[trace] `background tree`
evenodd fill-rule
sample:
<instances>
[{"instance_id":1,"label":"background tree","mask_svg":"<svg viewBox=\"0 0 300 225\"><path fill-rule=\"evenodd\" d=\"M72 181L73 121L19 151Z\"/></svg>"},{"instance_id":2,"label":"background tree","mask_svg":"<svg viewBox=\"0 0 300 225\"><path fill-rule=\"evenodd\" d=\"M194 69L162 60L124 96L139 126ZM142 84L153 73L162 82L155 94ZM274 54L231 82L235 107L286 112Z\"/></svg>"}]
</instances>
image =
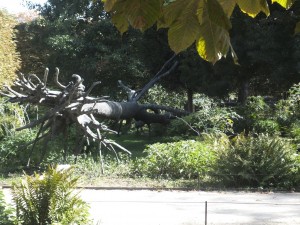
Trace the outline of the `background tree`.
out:
<instances>
[{"instance_id":1,"label":"background tree","mask_svg":"<svg viewBox=\"0 0 300 225\"><path fill-rule=\"evenodd\" d=\"M176 54L196 43L196 48L200 56L204 59L211 62L215 62L219 60L231 50L232 56L237 59L230 42L229 31L232 26L230 20L235 7L237 6L251 17L256 17L261 11L268 16L270 15L269 5L276 2L286 9L290 7L296 0L272 0L271 2L266 0L255 0L251 1L237 0L193 0L187 1L183 0L171 1L157 0L140 2L139 0L102 0L105 4L105 10L112 13L112 20L121 33L126 32L130 25L137 29L145 30L157 23L159 28L168 28L168 41L171 48Z\"/></svg>"},{"instance_id":2,"label":"background tree","mask_svg":"<svg viewBox=\"0 0 300 225\"><path fill-rule=\"evenodd\" d=\"M120 90L116 85L118 80L124 80L134 88L138 88L142 87L152 74L158 71L162 63L168 59L173 54L169 50L166 54L159 50L169 46L161 41L161 35L150 30L144 34L138 31L132 30L125 34L121 37L111 22L109 15L104 12L102 3L93 1L74 1L76 2L50 0L46 5L40 7L41 14L41 18L30 23L22 24L18 27L20 31L19 40L19 47L22 57L26 58L22 65L22 71L27 71L37 73L42 73L43 68L47 66L50 68L59 67L63 72L61 76L62 81L67 81L72 73L78 73L82 75L87 85L91 85L94 80L101 80L103 85L100 89L95 90L99 94L108 94L115 98ZM156 36L156 40L150 41L150 37Z\"/></svg>"},{"instance_id":3,"label":"background tree","mask_svg":"<svg viewBox=\"0 0 300 225\"><path fill-rule=\"evenodd\" d=\"M290 11L287 11L277 5L272 5L271 9L271 15L267 17L261 15L253 19L244 15L240 12L236 11L232 20L233 26L231 36L232 43L239 57L239 66L234 66L236 78L234 79L236 83L238 91L238 95L240 102L245 102L248 95L277 95L288 89L291 85L299 80L297 75L298 71L296 64L298 56L295 51L296 47L295 42L298 38L293 35L296 22L296 18L294 15L295 10L292 7Z\"/></svg>"},{"instance_id":4,"label":"background tree","mask_svg":"<svg viewBox=\"0 0 300 225\"><path fill-rule=\"evenodd\" d=\"M8 12L2 11L0 9L0 36L1 40L0 47L0 84L8 83L6 84L8 84L12 82L16 77L15 73L19 68L20 59L19 61L19 55L16 50L15 36L15 32L14 27L16 24L16 22L13 17L9 16L10 15L6 13Z\"/></svg>"}]
</instances>

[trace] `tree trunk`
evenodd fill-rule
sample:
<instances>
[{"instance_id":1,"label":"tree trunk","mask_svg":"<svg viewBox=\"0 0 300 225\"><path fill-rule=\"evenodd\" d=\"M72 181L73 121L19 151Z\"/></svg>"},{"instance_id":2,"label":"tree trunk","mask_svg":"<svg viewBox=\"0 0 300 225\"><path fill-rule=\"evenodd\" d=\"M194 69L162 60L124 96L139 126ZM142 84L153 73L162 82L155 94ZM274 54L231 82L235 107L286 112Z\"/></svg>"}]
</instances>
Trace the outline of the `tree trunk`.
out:
<instances>
[{"instance_id":1,"label":"tree trunk","mask_svg":"<svg viewBox=\"0 0 300 225\"><path fill-rule=\"evenodd\" d=\"M247 98L249 94L249 79L246 79L241 82L238 94L238 102L242 104L243 106L246 102Z\"/></svg>"},{"instance_id":2,"label":"tree trunk","mask_svg":"<svg viewBox=\"0 0 300 225\"><path fill-rule=\"evenodd\" d=\"M109 101L105 101L103 102L84 104L81 109L81 113L90 113L94 114L98 117L115 120L126 119L134 118L134 117L138 111L142 109L142 107L136 102L119 102Z\"/></svg>"},{"instance_id":3,"label":"tree trunk","mask_svg":"<svg viewBox=\"0 0 300 225\"><path fill-rule=\"evenodd\" d=\"M195 108L193 102L193 90L189 88L187 90L187 111L190 113L195 112Z\"/></svg>"}]
</instances>

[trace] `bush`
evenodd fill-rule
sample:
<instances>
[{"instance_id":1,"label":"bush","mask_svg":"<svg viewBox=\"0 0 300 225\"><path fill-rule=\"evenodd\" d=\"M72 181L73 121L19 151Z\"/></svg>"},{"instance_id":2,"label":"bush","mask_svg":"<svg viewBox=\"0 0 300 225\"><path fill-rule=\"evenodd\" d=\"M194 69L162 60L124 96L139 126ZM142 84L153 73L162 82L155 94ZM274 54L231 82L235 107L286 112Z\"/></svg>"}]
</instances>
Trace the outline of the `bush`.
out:
<instances>
[{"instance_id":1,"label":"bush","mask_svg":"<svg viewBox=\"0 0 300 225\"><path fill-rule=\"evenodd\" d=\"M246 118L253 120L261 119L267 116L270 112L270 108L266 102L265 102L263 97L261 96L250 96L252 97L248 97L245 105L243 111L243 116L244 114Z\"/></svg>"},{"instance_id":2,"label":"bush","mask_svg":"<svg viewBox=\"0 0 300 225\"><path fill-rule=\"evenodd\" d=\"M290 125L296 121L300 118L300 83L292 86L288 92L289 95L287 99L278 101L275 107L276 110L275 113L278 123L283 127L284 131L288 132Z\"/></svg>"},{"instance_id":3,"label":"bush","mask_svg":"<svg viewBox=\"0 0 300 225\"><path fill-rule=\"evenodd\" d=\"M279 134L280 132L280 128L279 124L275 121L274 120L270 120L266 119L268 120L258 120L254 122L253 127L254 132L259 133L263 133L272 135Z\"/></svg>"},{"instance_id":4,"label":"bush","mask_svg":"<svg viewBox=\"0 0 300 225\"><path fill-rule=\"evenodd\" d=\"M295 175L294 184L295 182L295 187L297 190L298 192L300 189L300 155L298 154L294 157L296 157L296 164L294 168L293 173Z\"/></svg>"},{"instance_id":5,"label":"bush","mask_svg":"<svg viewBox=\"0 0 300 225\"><path fill-rule=\"evenodd\" d=\"M2 191L0 191L0 225L14 225L15 217L15 213L14 208L13 208L5 202L4 195Z\"/></svg>"},{"instance_id":6,"label":"bush","mask_svg":"<svg viewBox=\"0 0 300 225\"><path fill-rule=\"evenodd\" d=\"M173 120L168 128L168 134L173 136L176 135L194 135L202 133L233 133L234 121L239 120L241 117L236 113L229 108L218 106L218 104L214 101L205 96L200 97L196 100L198 107L202 107L198 111L187 116L181 119Z\"/></svg>"},{"instance_id":7,"label":"bush","mask_svg":"<svg viewBox=\"0 0 300 225\"><path fill-rule=\"evenodd\" d=\"M17 219L20 225L28 225L53 224L57 223L61 225L79 224L81 225L90 224L89 218L89 207L85 202L81 200L77 193L73 193L77 183L77 178L72 178L72 169L58 171L56 167L50 167L41 175L35 174L33 177L26 175L23 181L19 183L13 183L13 189L12 193L17 212Z\"/></svg>"},{"instance_id":8,"label":"bush","mask_svg":"<svg viewBox=\"0 0 300 225\"><path fill-rule=\"evenodd\" d=\"M276 130L276 124L271 122L272 114L272 110L270 106L265 102L263 97L261 96L252 96L247 98L246 104L241 106L237 107L237 111L241 116L242 114L243 120L239 121L236 127L237 128L236 130L238 133L246 131L246 132L250 132L254 130L260 133L265 131L276 132L272 129L272 125L275 130ZM258 131L255 130L257 129Z\"/></svg>"},{"instance_id":9,"label":"bush","mask_svg":"<svg viewBox=\"0 0 300 225\"><path fill-rule=\"evenodd\" d=\"M178 91L171 91L167 90L160 85L155 85L150 89L149 89L148 93L143 101L146 103L171 106L175 108L183 108L186 101L187 100L182 93L178 93Z\"/></svg>"},{"instance_id":10,"label":"bush","mask_svg":"<svg viewBox=\"0 0 300 225\"><path fill-rule=\"evenodd\" d=\"M196 177L204 178L212 168L216 158L216 153L200 142L192 140L188 140L186 141L182 141L170 143L163 143L165 144L158 143L148 146L144 152L148 155L144 158L138 159L135 164L135 171L137 171L139 175L151 177L161 177L177 179L178 178L198 178Z\"/></svg>"},{"instance_id":11,"label":"bush","mask_svg":"<svg viewBox=\"0 0 300 225\"><path fill-rule=\"evenodd\" d=\"M6 136L1 140L0 145L0 168L3 170L8 169L13 170L25 165L26 165L29 157L30 152L29 154L28 142L32 141L36 135L34 131L28 130L23 130L19 132L14 133L16 134L14 135L9 136L11 135Z\"/></svg>"},{"instance_id":12,"label":"bush","mask_svg":"<svg viewBox=\"0 0 300 225\"><path fill-rule=\"evenodd\" d=\"M5 99L0 97L0 140L4 137L14 135L15 129L20 126L25 125L25 118L23 109L19 106L15 104L7 102Z\"/></svg>"},{"instance_id":13,"label":"bush","mask_svg":"<svg viewBox=\"0 0 300 225\"><path fill-rule=\"evenodd\" d=\"M247 137L242 134L231 141L227 148L220 149L218 153L218 159L216 165L217 166L215 172L217 177L219 177L220 181L229 186L272 187L278 187L282 186L287 187L293 184L293 170L297 167L295 150L288 140L277 137L273 137L263 134L258 135L258 137Z\"/></svg>"}]
</instances>

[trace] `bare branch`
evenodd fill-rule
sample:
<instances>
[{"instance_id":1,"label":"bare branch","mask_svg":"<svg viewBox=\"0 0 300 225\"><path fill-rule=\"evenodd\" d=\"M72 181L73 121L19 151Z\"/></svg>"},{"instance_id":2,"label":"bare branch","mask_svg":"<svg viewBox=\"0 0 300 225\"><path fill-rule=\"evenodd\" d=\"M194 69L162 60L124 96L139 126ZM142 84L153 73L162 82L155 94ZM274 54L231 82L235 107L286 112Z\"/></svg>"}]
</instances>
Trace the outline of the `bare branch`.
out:
<instances>
[{"instance_id":1,"label":"bare branch","mask_svg":"<svg viewBox=\"0 0 300 225\"><path fill-rule=\"evenodd\" d=\"M19 78L19 79L25 83L29 83L28 82L25 77L23 73L19 73L17 74Z\"/></svg>"},{"instance_id":2,"label":"bare branch","mask_svg":"<svg viewBox=\"0 0 300 225\"><path fill-rule=\"evenodd\" d=\"M10 95L0 91L0 95L2 95L2 96L11 98L16 97L14 95Z\"/></svg>"},{"instance_id":3,"label":"bare branch","mask_svg":"<svg viewBox=\"0 0 300 225\"><path fill-rule=\"evenodd\" d=\"M76 84L80 84L85 80L83 79L82 79L80 75L76 74L73 74L72 77L73 78L77 79L76 80Z\"/></svg>"},{"instance_id":4,"label":"bare branch","mask_svg":"<svg viewBox=\"0 0 300 225\"><path fill-rule=\"evenodd\" d=\"M121 80L118 80L119 86L126 92L127 96L127 100L130 101L131 101L136 93L136 90L131 89L127 86L123 84Z\"/></svg>"},{"instance_id":5,"label":"bare branch","mask_svg":"<svg viewBox=\"0 0 300 225\"><path fill-rule=\"evenodd\" d=\"M177 55L175 53L169 60L165 62L165 63L162 67L157 73L154 77L156 77L160 75L166 68L168 66L170 66L168 65L172 63L171 62L175 59Z\"/></svg>"},{"instance_id":6,"label":"bare branch","mask_svg":"<svg viewBox=\"0 0 300 225\"><path fill-rule=\"evenodd\" d=\"M200 132L194 128L186 121L182 118L175 116L176 118L182 121L193 131L198 135L196 136L200 136Z\"/></svg>"},{"instance_id":7,"label":"bare branch","mask_svg":"<svg viewBox=\"0 0 300 225\"><path fill-rule=\"evenodd\" d=\"M54 81L55 83L59 88L64 90L66 87L67 86L62 85L58 80L59 72L59 68L56 67L55 70L56 71L54 77Z\"/></svg>"},{"instance_id":8,"label":"bare branch","mask_svg":"<svg viewBox=\"0 0 300 225\"><path fill-rule=\"evenodd\" d=\"M14 85L25 89L26 90L30 92L34 91L36 87L31 85L26 79L26 82L23 81L19 79L19 80L14 81Z\"/></svg>"},{"instance_id":9,"label":"bare branch","mask_svg":"<svg viewBox=\"0 0 300 225\"><path fill-rule=\"evenodd\" d=\"M147 110L148 109L152 110L153 111L163 110L169 112L173 114L171 115L180 116L185 116L189 114L189 112L175 108L174 108L167 106L158 105L152 104L145 104L141 105L143 109Z\"/></svg>"},{"instance_id":10,"label":"bare branch","mask_svg":"<svg viewBox=\"0 0 300 225\"><path fill-rule=\"evenodd\" d=\"M112 145L114 145L124 151L131 155L131 152L122 146L118 144L114 141L110 140L106 140L106 143Z\"/></svg>"},{"instance_id":11,"label":"bare branch","mask_svg":"<svg viewBox=\"0 0 300 225\"><path fill-rule=\"evenodd\" d=\"M36 85L32 83L32 78L36 79L37 80L39 84L43 84L40 79L39 79L37 75L33 74L30 74L28 77L28 82L34 87L36 87Z\"/></svg>"},{"instance_id":12,"label":"bare branch","mask_svg":"<svg viewBox=\"0 0 300 225\"><path fill-rule=\"evenodd\" d=\"M46 113L45 114L44 116L39 119L35 120L24 126L16 129L18 131L29 128L32 128L46 121L51 119L55 114L61 110L66 107L67 103L68 102L64 102L63 104L57 106L51 110Z\"/></svg>"},{"instance_id":13,"label":"bare branch","mask_svg":"<svg viewBox=\"0 0 300 225\"><path fill-rule=\"evenodd\" d=\"M83 97L86 98L90 93L96 85L101 84L101 81L97 81L99 82L94 82L88 90L88 91L84 93Z\"/></svg>"},{"instance_id":14,"label":"bare branch","mask_svg":"<svg viewBox=\"0 0 300 225\"><path fill-rule=\"evenodd\" d=\"M133 101L138 101L157 81L162 78L168 75L177 67L178 63L179 62L175 62L170 69L165 72L165 73L157 75L145 85L141 91L135 96L134 97L132 100Z\"/></svg>"},{"instance_id":15,"label":"bare branch","mask_svg":"<svg viewBox=\"0 0 300 225\"><path fill-rule=\"evenodd\" d=\"M28 96L19 93L10 88L10 87L6 85L2 86L7 89L7 91L13 94L17 97L22 98L22 97L26 97Z\"/></svg>"},{"instance_id":16,"label":"bare branch","mask_svg":"<svg viewBox=\"0 0 300 225\"><path fill-rule=\"evenodd\" d=\"M43 78L44 84L45 89L46 87L48 77L49 69L50 68L45 68L44 75L44 80Z\"/></svg>"}]
</instances>

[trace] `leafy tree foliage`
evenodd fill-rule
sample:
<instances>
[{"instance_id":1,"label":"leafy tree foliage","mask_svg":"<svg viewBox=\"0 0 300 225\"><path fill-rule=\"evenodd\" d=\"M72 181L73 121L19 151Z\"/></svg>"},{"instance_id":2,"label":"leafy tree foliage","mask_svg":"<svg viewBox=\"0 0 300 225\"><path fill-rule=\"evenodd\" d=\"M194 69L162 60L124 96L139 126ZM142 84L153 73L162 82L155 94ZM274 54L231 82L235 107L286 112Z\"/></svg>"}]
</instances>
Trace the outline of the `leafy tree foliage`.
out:
<instances>
[{"instance_id":1,"label":"leafy tree foliage","mask_svg":"<svg viewBox=\"0 0 300 225\"><path fill-rule=\"evenodd\" d=\"M295 3L293 7L288 11L277 5L270 6L271 16L267 17L260 15L253 19L236 9L233 14L231 20L233 27L230 32L231 42L239 57L239 64L235 65L233 61L230 57L224 58L220 60L213 66L200 59L193 47L180 54L181 62L178 73L181 86L185 86L196 92L199 91L211 96L225 97L229 92L237 93L239 102L245 103L248 96L255 95L267 95L274 96L278 98L281 93L285 91L294 83L299 82L299 67L298 63L299 59L299 37L294 35L294 28L299 12L299 4Z\"/></svg>"},{"instance_id":2,"label":"leafy tree foliage","mask_svg":"<svg viewBox=\"0 0 300 225\"><path fill-rule=\"evenodd\" d=\"M186 90L189 96L196 92L204 93L210 96L225 97L230 93L236 93L239 102L245 103L248 96L255 95L268 95L277 97L294 83L299 82L299 77L298 75L299 67L298 63L299 53L298 47L299 37L294 35L294 27L296 23L299 12L299 3L296 3L287 11L277 4L275 4L270 7L271 14L268 18L261 14L252 18L236 9L233 12L231 20L233 27L230 31L231 42L239 57L238 65L235 64L231 57L223 58L213 65L201 59L193 46L179 54L180 62L176 75L171 78L167 78L169 86L173 88ZM190 98L189 102L193 102Z\"/></svg>"},{"instance_id":3,"label":"leafy tree foliage","mask_svg":"<svg viewBox=\"0 0 300 225\"><path fill-rule=\"evenodd\" d=\"M298 47L297 45L298 37L293 36L293 29L296 22L295 16L290 12L286 11L279 7L274 5L271 9L271 15L266 18L261 16L254 19L248 17L239 12L234 13L236 18L232 19L234 25L232 32L232 43L239 56L239 66L232 67L235 71L236 77L235 81L240 93L240 100L244 101L247 96L243 96L243 85L248 85L248 95L277 95L286 90L294 83L299 81L297 63L299 55L296 50Z\"/></svg>"},{"instance_id":4,"label":"leafy tree foliage","mask_svg":"<svg viewBox=\"0 0 300 225\"><path fill-rule=\"evenodd\" d=\"M157 23L158 28L168 28L168 41L171 48L176 54L186 49L194 43L196 43L196 48L200 56L204 59L213 62L218 61L222 56L226 56L230 49L234 58L236 58L230 42L229 31L232 26L230 19L235 7L237 6L251 17L255 17L261 12L269 16L270 12L267 0L254 0L250 1L242 0L192 0L188 1L182 0L171 1L159 0L149 0L145 1L133 0L128 0L124 1L118 0L102 0L105 4L104 6L106 11L111 12L113 22L121 33L126 32L130 25L143 31ZM293 4L294 0L272 0L272 3L277 3L287 9Z\"/></svg>"},{"instance_id":5,"label":"leafy tree foliage","mask_svg":"<svg viewBox=\"0 0 300 225\"><path fill-rule=\"evenodd\" d=\"M4 84L5 83L9 84L10 83L14 80L15 76L15 72L19 69L19 56L17 52L16 51L16 44L14 40L15 36L14 25L15 27L16 21L11 16L4 11L0 11L0 35L1 39L0 50L0 84Z\"/></svg>"},{"instance_id":6,"label":"leafy tree foliage","mask_svg":"<svg viewBox=\"0 0 300 225\"><path fill-rule=\"evenodd\" d=\"M169 56L169 55L155 53L160 47L159 41L151 47L147 41L142 37L147 35L134 30L130 31L121 37L110 21L109 16L104 12L102 3L89 0L87 1L73 1L72 4L68 1L60 1L50 0L47 4L41 7L41 18L30 23L19 25L20 34L18 39L20 40L19 49L22 56L26 59L22 66L22 71L29 71L37 73L46 66L50 68L59 67L63 73L61 74L64 81L68 80L71 74L76 73L82 75L88 85L97 80L102 80L102 88L97 90L98 94L104 94L116 95L117 81L123 80L137 88L144 84L144 80L151 74L148 72L157 71L161 64L156 63L162 58L164 62ZM143 63L151 57L145 57L142 51L146 51L152 56L153 54L158 56L156 61L150 60L145 63ZM153 32L149 31L148 34L154 36ZM158 68L149 67L154 64Z\"/></svg>"}]
</instances>

